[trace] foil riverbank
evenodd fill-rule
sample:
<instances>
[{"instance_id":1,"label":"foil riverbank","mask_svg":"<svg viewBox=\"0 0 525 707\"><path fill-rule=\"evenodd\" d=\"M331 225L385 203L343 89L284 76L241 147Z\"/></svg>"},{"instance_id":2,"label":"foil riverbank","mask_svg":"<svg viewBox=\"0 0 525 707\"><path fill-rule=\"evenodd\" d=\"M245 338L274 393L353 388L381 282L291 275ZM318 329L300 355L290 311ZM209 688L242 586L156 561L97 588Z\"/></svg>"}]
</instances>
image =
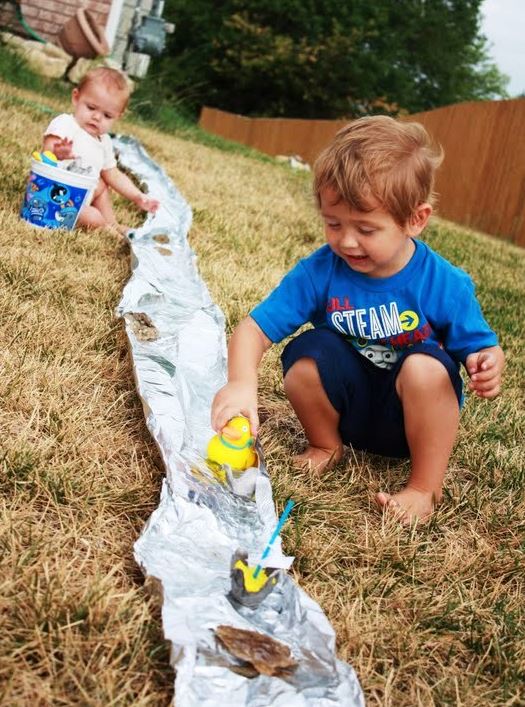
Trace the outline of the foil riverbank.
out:
<instances>
[{"instance_id":1,"label":"foil riverbank","mask_svg":"<svg viewBox=\"0 0 525 707\"><path fill-rule=\"evenodd\" d=\"M191 209L167 175L134 139L119 136L113 139L121 164L135 174L162 206L130 239L132 271L117 311L124 318L138 391L149 430L157 444L166 468L159 504L135 544L135 557L146 576L156 578L162 587L162 617L164 633L171 644L171 663L175 671L175 698L177 707L230 706L328 707L334 705L361 707L365 702L353 667L335 657L335 632L319 606L280 568L277 585L254 609L238 604L230 598L232 557L239 550L259 557L277 522L270 483L261 448L257 447L260 462L253 479L253 497L238 494L230 485L218 482L202 460L211 435L210 408L214 394L226 381L226 351L224 318L198 273L195 256L186 239L191 223ZM220 625L259 632L288 646L297 666L285 675L246 674L244 663L224 646L214 633ZM289 564L277 541L268 565L285 567Z\"/></svg>"}]
</instances>

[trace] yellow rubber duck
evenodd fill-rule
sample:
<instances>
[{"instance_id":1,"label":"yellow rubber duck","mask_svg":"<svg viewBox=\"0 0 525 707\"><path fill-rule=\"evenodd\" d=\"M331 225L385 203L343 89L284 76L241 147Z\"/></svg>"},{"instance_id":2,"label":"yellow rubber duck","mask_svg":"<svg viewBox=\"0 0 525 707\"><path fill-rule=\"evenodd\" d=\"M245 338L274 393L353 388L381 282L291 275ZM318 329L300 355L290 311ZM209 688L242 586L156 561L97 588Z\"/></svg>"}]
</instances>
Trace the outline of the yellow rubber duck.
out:
<instances>
[{"instance_id":1,"label":"yellow rubber duck","mask_svg":"<svg viewBox=\"0 0 525 707\"><path fill-rule=\"evenodd\" d=\"M208 445L207 452L207 456L209 460L221 465L226 464L230 466L233 470L244 470L250 467L257 465L257 456L253 448L255 440L251 434L250 424L247 418L243 416L236 416L229 421L227 425L223 428L221 434L213 436Z\"/></svg>"},{"instance_id":2,"label":"yellow rubber duck","mask_svg":"<svg viewBox=\"0 0 525 707\"><path fill-rule=\"evenodd\" d=\"M54 153L48 150L42 152L36 151L32 152L32 157L37 161L53 166L57 166L58 160Z\"/></svg>"}]
</instances>

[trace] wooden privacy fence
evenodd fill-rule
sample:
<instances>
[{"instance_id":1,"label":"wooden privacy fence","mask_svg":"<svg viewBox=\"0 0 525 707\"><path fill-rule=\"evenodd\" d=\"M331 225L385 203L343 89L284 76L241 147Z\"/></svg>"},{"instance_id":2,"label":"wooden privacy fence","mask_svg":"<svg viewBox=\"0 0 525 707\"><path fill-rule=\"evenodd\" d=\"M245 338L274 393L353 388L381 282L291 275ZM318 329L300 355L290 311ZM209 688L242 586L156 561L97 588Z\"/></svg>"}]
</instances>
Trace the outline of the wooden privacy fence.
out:
<instances>
[{"instance_id":1,"label":"wooden privacy fence","mask_svg":"<svg viewBox=\"0 0 525 707\"><path fill-rule=\"evenodd\" d=\"M445 151L445 159L438 173L436 189L439 195L439 213L446 218L509 240L525 248L525 98L501 101L460 103L431 111L412 115L405 119L420 121ZM322 149L347 121L282 119L278 118L249 118L205 107L200 115L200 126L210 132L255 148L270 155L299 155L311 165Z\"/></svg>"}]
</instances>

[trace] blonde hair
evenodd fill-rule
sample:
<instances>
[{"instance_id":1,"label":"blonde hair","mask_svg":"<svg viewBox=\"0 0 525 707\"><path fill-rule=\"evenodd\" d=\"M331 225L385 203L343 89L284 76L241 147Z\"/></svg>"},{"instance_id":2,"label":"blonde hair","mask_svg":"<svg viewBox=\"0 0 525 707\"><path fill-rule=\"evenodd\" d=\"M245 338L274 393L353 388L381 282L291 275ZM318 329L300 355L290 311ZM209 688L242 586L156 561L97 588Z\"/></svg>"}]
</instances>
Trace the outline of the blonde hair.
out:
<instances>
[{"instance_id":1,"label":"blonde hair","mask_svg":"<svg viewBox=\"0 0 525 707\"><path fill-rule=\"evenodd\" d=\"M126 107L131 93L130 83L127 77L119 70L104 66L100 66L92 69L86 73L77 86L79 94L89 83L103 83L107 88L123 93L123 111Z\"/></svg>"},{"instance_id":2,"label":"blonde hair","mask_svg":"<svg viewBox=\"0 0 525 707\"><path fill-rule=\"evenodd\" d=\"M368 116L353 121L339 131L332 142L319 156L314 165L314 193L320 206L320 191L327 187L332 188L351 208L362 211L371 211L371 199L377 200L399 225L404 226L420 204L434 201L434 175L443 158L443 149L433 144L425 128L419 123L398 121L386 116Z\"/></svg>"}]
</instances>

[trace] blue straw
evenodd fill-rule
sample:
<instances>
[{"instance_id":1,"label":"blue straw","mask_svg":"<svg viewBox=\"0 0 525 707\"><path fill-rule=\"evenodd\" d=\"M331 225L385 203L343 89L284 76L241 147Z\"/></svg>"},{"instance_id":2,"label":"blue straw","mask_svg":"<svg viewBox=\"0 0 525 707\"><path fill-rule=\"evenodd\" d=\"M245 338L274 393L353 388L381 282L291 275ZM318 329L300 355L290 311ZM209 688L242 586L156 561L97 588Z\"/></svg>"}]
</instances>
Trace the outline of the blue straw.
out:
<instances>
[{"instance_id":1,"label":"blue straw","mask_svg":"<svg viewBox=\"0 0 525 707\"><path fill-rule=\"evenodd\" d=\"M278 536L283 526L295 503L293 500L289 499L279 519L276 527L261 557L259 564L257 565L253 574L253 578L256 579L259 574L262 567L262 562L268 555L274 542Z\"/></svg>"}]
</instances>

